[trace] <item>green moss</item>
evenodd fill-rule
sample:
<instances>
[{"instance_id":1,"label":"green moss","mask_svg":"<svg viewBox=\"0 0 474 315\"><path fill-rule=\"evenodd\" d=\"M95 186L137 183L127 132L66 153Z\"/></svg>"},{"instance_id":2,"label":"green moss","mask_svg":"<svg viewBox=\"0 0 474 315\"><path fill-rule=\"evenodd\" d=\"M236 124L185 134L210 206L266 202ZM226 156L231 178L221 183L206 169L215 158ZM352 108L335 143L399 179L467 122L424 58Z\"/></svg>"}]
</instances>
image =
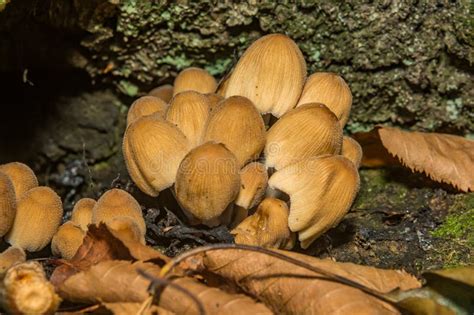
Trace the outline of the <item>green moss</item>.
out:
<instances>
[{"instance_id":1,"label":"green moss","mask_svg":"<svg viewBox=\"0 0 474 315\"><path fill-rule=\"evenodd\" d=\"M464 243L468 246L474 247L474 192L465 196L458 197L458 200L450 210L451 213L446 217L445 222L434 231L432 233L433 236L443 238L451 239L460 243Z\"/></svg>"},{"instance_id":2,"label":"green moss","mask_svg":"<svg viewBox=\"0 0 474 315\"><path fill-rule=\"evenodd\" d=\"M119 88L122 92L123 93L129 96L136 96L138 93L139 89L137 86L130 82L125 80L121 80L118 86Z\"/></svg>"},{"instance_id":3,"label":"green moss","mask_svg":"<svg viewBox=\"0 0 474 315\"><path fill-rule=\"evenodd\" d=\"M9 4L10 0L0 0L0 12L4 9L7 4L8 2Z\"/></svg>"},{"instance_id":4,"label":"green moss","mask_svg":"<svg viewBox=\"0 0 474 315\"><path fill-rule=\"evenodd\" d=\"M223 73L227 70L229 65L232 63L232 59L230 58L221 58L223 59L218 59L212 64L205 67L206 70L212 75L219 75Z\"/></svg>"}]
</instances>

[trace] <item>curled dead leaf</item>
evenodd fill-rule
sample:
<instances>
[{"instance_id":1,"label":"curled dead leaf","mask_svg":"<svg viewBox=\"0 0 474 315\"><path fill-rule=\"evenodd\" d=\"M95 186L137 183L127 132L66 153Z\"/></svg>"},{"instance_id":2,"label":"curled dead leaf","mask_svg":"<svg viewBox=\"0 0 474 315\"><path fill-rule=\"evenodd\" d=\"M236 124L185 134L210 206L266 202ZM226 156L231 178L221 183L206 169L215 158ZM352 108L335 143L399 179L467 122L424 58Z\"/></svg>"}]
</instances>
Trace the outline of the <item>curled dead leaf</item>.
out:
<instances>
[{"instance_id":1,"label":"curled dead leaf","mask_svg":"<svg viewBox=\"0 0 474 315\"><path fill-rule=\"evenodd\" d=\"M473 191L474 187L474 141L458 136L446 134L434 133L410 132L390 127L378 127L369 133L360 133L355 135L355 139L360 142L363 148L364 156L362 162L362 166L381 166L393 164L397 160L413 171L424 173L435 181L447 183L464 192Z\"/></svg>"},{"instance_id":2,"label":"curled dead leaf","mask_svg":"<svg viewBox=\"0 0 474 315\"><path fill-rule=\"evenodd\" d=\"M392 306L355 288L333 281L319 274L264 254L233 249L210 251L204 254L203 261L208 271L224 277L235 283L247 293L257 297L267 305L271 306L274 312L288 314L329 314L333 313L356 314L398 314L399 312ZM296 253L284 251L279 252L365 286L381 293L386 293L395 289L406 290L419 287L420 283L412 276L403 271L391 270L385 270L348 263L340 263L327 260L322 260Z\"/></svg>"}]
</instances>

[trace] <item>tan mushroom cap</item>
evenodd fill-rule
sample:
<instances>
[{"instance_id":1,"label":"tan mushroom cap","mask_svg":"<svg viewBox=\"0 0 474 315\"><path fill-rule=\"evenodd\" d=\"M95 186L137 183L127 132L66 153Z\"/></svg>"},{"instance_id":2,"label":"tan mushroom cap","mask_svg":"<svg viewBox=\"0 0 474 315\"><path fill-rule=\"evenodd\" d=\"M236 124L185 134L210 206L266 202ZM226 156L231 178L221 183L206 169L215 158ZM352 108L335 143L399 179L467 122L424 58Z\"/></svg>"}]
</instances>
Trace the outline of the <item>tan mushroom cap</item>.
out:
<instances>
[{"instance_id":1,"label":"tan mushroom cap","mask_svg":"<svg viewBox=\"0 0 474 315\"><path fill-rule=\"evenodd\" d=\"M167 103L170 101L173 95L173 86L169 84L165 84L157 87L151 90L148 94L148 95L160 98L161 99Z\"/></svg>"},{"instance_id":2,"label":"tan mushroom cap","mask_svg":"<svg viewBox=\"0 0 474 315\"><path fill-rule=\"evenodd\" d=\"M353 162L356 168L359 168L360 166L363 154L362 148L358 142L352 138L347 136L343 136L343 142L341 151L341 155Z\"/></svg>"},{"instance_id":3,"label":"tan mushroom cap","mask_svg":"<svg viewBox=\"0 0 474 315\"><path fill-rule=\"evenodd\" d=\"M236 200L235 199L235 204L246 209L250 209L254 207L261 202L264 196L267 187L268 179L268 175L266 167L262 163L258 162L253 162L248 164L240 170L241 183L240 190Z\"/></svg>"},{"instance_id":4,"label":"tan mushroom cap","mask_svg":"<svg viewBox=\"0 0 474 315\"><path fill-rule=\"evenodd\" d=\"M12 182L17 200L22 197L23 194L29 190L38 186L38 181L32 169L25 164L18 162L13 162L1 165L0 166L0 171L8 176Z\"/></svg>"},{"instance_id":5,"label":"tan mushroom cap","mask_svg":"<svg viewBox=\"0 0 474 315\"><path fill-rule=\"evenodd\" d=\"M352 102L352 95L349 87L342 77L334 73L324 72L317 72L308 77L304 86L302 94L298 102L297 106L309 103L320 103L324 104L336 115L342 126L344 126L349 118Z\"/></svg>"},{"instance_id":6,"label":"tan mushroom cap","mask_svg":"<svg viewBox=\"0 0 474 315\"><path fill-rule=\"evenodd\" d=\"M217 83L214 77L205 70L200 68L195 67L191 67L183 70L179 73L174 82L174 89L173 94L174 96L182 92L187 91L195 91L203 94L210 93L214 93L217 88Z\"/></svg>"},{"instance_id":7,"label":"tan mushroom cap","mask_svg":"<svg viewBox=\"0 0 474 315\"><path fill-rule=\"evenodd\" d=\"M237 95L246 97L254 103L261 114L271 113L276 117L280 117L295 106L301 94L306 76L306 64L303 56L300 50L293 40L282 34L270 34L262 37L255 41L245 52L238 62L226 83L225 92L225 97Z\"/></svg>"},{"instance_id":8,"label":"tan mushroom cap","mask_svg":"<svg viewBox=\"0 0 474 315\"><path fill-rule=\"evenodd\" d=\"M288 245L292 246L291 235L292 234L288 227L288 218L289 212L287 204L279 199L271 198L265 198L260 204L254 214L248 217L230 232L234 235L236 244L242 244L273 248L280 248L291 249Z\"/></svg>"},{"instance_id":9,"label":"tan mushroom cap","mask_svg":"<svg viewBox=\"0 0 474 315\"><path fill-rule=\"evenodd\" d=\"M21 263L26 261L26 254L23 249L22 249L18 247L13 247L11 246L1 253L0 254L0 278L2 278L5 272L12 266L16 264Z\"/></svg>"},{"instance_id":10,"label":"tan mushroom cap","mask_svg":"<svg viewBox=\"0 0 474 315\"><path fill-rule=\"evenodd\" d=\"M327 155L298 162L280 170L274 173L269 180L269 187L285 192L290 198L290 212L288 223L290 230L298 233L302 248L307 248L318 237L326 231L339 223L339 222L349 210L359 188L359 175L353 163L344 157L339 155L331 156Z\"/></svg>"},{"instance_id":11,"label":"tan mushroom cap","mask_svg":"<svg viewBox=\"0 0 474 315\"><path fill-rule=\"evenodd\" d=\"M61 222L63 211L61 199L51 188L41 186L29 190L18 200L17 207L17 212L11 229L4 239L13 246L16 246L28 251L33 252L41 250L49 244L53 236L56 232Z\"/></svg>"},{"instance_id":12,"label":"tan mushroom cap","mask_svg":"<svg viewBox=\"0 0 474 315\"><path fill-rule=\"evenodd\" d=\"M106 223L112 219L121 216L129 217L133 219L138 226L142 235L145 235L146 231L146 227L141 208L139 204L135 199L135 198L125 191L120 189L111 189L104 193L99 199L93 209L92 216L92 223L95 224L102 222Z\"/></svg>"},{"instance_id":13,"label":"tan mushroom cap","mask_svg":"<svg viewBox=\"0 0 474 315\"><path fill-rule=\"evenodd\" d=\"M7 271L0 284L0 301L2 308L10 314L54 314L58 308L61 300L55 292L55 288L47 279L44 271L41 265L35 261L28 261L13 266Z\"/></svg>"},{"instance_id":14,"label":"tan mushroom cap","mask_svg":"<svg viewBox=\"0 0 474 315\"><path fill-rule=\"evenodd\" d=\"M173 185L179 164L189 150L189 144L183 133L173 124L154 115L141 118L129 126L126 131L123 142L123 153L127 168L132 179L137 186L145 193L154 197L158 196L159 192Z\"/></svg>"},{"instance_id":15,"label":"tan mushroom cap","mask_svg":"<svg viewBox=\"0 0 474 315\"><path fill-rule=\"evenodd\" d=\"M269 130L267 134L267 141L264 152L265 156L265 163L267 167L272 167L279 170L300 160L327 154L339 154L342 142L342 129L335 115L323 104L314 103L312 104L306 104L290 111L278 120Z\"/></svg>"},{"instance_id":16,"label":"tan mushroom cap","mask_svg":"<svg viewBox=\"0 0 474 315\"><path fill-rule=\"evenodd\" d=\"M193 147L198 146L202 141L209 116L210 110L209 102L208 98L204 95L194 91L186 91L175 95L171 101L170 105L166 114L166 120L176 125L181 130L188 140L192 148Z\"/></svg>"},{"instance_id":17,"label":"tan mushroom cap","mask_svg":"<svg viewBox=\"0 0 474 315\"><path fill-rule=\"evenodd\" d=\"M14 187L9 177L1 172L0 173L0 237L6 234L10 229L13 223L15 217L17 204L16 199Z\"/></svg>"},{"instance_id":18,"label":"tan mushroom cap","mask_svg":"<svg viewBox=\"0 0 474 315\"><path fill-rule=\"evenodd\" d=\"M141 117L150 115L156 113L163 117L164 117L166 111L168 107L167 103L161 99L157 97L146 95L148 96L143 96L134 101L128 111L127 118L127 126L128 126L135 121Z\"/></svg>"},{"instance_id":19,"label":"tan mushroom cap","mask_svg":"<svg viewBox=\"0 0 474 315\"><path fill-rule=\"evenodd\" d=\"M211 112L212 113L217 109L219 104L224 100L224 97L218 94L214 93L209 93L205 95L207 98L209 102L210 113Z\"/></svg>"},{"instance_id":20,"label":"tan mushroom cap","mask_svg":"<svg viewBox=\"0 0 474 315\"><path fill-rule=\"evenodd\" d=\"M72 212L71 221L75 224L81 227L82 230L87 231L88 225L92 223L92 211L96 203L95 199L87 198L81 198L74 206Z\"/></svg>"},{"instance_id":21,"label":"tan mushroom cap","mask_svg":"<svg viewBox=\"0 0 474 315\"><path fill-rule=\"evenodd\" d=\"M208 142L190 151L182 161L178 170L175 187L177 200L184 209L195 218L204 222L218 218L238 194L240 186L240 180L238 164L235 157L224 145L210 142Z\"/></svg>"},{"instance_id":22,"label":"tan mushroom cap","mask_svg":"<svg viewBox=\"0 0 474 315\"><path fill-rule=\"evenodd\" d=\"M106 221L105 223L110 230L116 235L120 236L120 239L126 239L131 241L140 242L145 245L145 240L144 235L141 230L135 219L129 216L116 216Z\"/></svg>"},{"instance_id":23,"label":"tan mushroom cap","mask_svg":"<svg viewBox=\"0 0 474 315\"><path fill-rule=\"evenodd\" d=\"M56 233L53 237L51 243L51 249L53 254L68 260L72 259L75 255L77 251L82 244L86 232L72 222L68 221L59 227L58 231Z\"/></svg>"},{"instance_id":24,"label":"tan mushroom cap","mask_svg":"<svg viewBox=\"0 0 474 315\"><path fill-rule=\"evenodd\" d=\"M210 118L204 138L204 142L211 141L224 144L236 157L241 168L244 165L249 161L258 159L265 145L265 135L266 137L265 125L261 116L251 101L244 97L238 96L233 96L224 100L215 111Z\"/></svg>"}]
</instances>

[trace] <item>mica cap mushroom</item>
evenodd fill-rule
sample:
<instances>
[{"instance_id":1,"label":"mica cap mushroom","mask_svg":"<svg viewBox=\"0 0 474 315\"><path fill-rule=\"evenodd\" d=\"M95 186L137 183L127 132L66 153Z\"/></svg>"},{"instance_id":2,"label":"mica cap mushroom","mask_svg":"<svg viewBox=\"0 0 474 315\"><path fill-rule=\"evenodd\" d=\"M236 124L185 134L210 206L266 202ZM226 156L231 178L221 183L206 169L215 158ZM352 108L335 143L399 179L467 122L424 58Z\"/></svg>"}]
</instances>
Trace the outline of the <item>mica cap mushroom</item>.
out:
<instances>
[{"instance_id":1,"label":"mica cap mushroom","mask_svg":"<svg viewBox=\"0 0 474 315\"><path fill-rule=\"evenodd\" d=\"M127 192L120 189L111 189L106 192L99 198L92 211L92 223L97 224L101 222L107 223L108 221L120 216L131 218L137 225L142 236L144 236L146 232L146 227L141 208L136 199Z\"/></svg>"},{"instance_id":2,"label":"mica cap mushroom","mask_svg":"<svg viewBox=\"0 0 474 315\"><path fill-rule=\"evenodd\" d=\"M177 174L175 188L176 196L178 201L187 214L205 224L214 225L219 216L224 212L229 205L236 197L239 191L240 185L239 167L235 156L224 145L211 142L208 142L190 151L183 160L180 165Z\"/></svg>"},{"instance_id":3,"label":"mica cap mushroom","mask_svg":"<svg viewBox=\"0 0 474 315\"><path fill-rule=\"evenodd\" d=\"M265 138L266 134L264 121L254 105L249 99L239 96L232 96L221 102L219 106L213 113L208 123L204 139L205 142L212 141L224 144L236 157L241 168L244 165L249 161L258 159L265 145Z\"/></svg>"},{"instance_id":4,"label":"mica cap mushroom","mask_svg":"<svg viewBox=\"0 0 474 315\"><path fill-rule=\"evenodd\" d=\"M69 221L60 226L58 230L53 237L51 243L51 249L53 254L68 260L72 259L75 255L77 251L82 244L86 232L72 222Z\"/></svg>"},{"instance_id":5,"label":"mica cap mushroom","mask_svg":"<svg viewBox=\"0 0 474 315\"><path fill-rule=\"evenodd\" d=\"M269 179L269 186L273 189L277 189L290 196L290 212L288 220L288 225L291 231L297 232L302 248L306 248L319 236L339 222L349 210L359 188L359 175L353 163L343 156L337 155L327 155L298 162L275 172Z\"/></svg>"},{"instance_id":6,"label":"mica cap mushroom","mask_svg":"<svg viewBox=\"0 0 474 315\"><path fill-rule=\"evenodd\" d=\"M39 251L48 245L60 225L63 213L62 203L60 197L50 188L41 186L29 190L18 200L17 207L17 212L11 229L5 238L7 242L13 246L16 246L28 251L33 252Z\"/></svg>"},{"instance_id":7,"label":"mica cap mushroom","mask_svg":"<svg viewBox=\"0 0 474 315\"><path fill-rule=\"evenodd\" d=\"M229 78L225 83L225 98L236 95L245 96L252 101L257 107L260 113L265 114L270 113L277 117L281 116L288 111L296 106L298 100L301 94L306 76L306 64L303 55L295 42L288 37L282 34L271 34L262 37L255 41L244 53L233 70Z\"/></svg>"},{"instance_id":8,"label":"mica cap mushroom","mask_svg":"<svg viewBox=\"0 0 474 315\"><path fill-rule=\"evenodd\" d=\"M192 148L200 144L202 141L209 116L210 110L209 99L204 95L194 91L185 91L174 96L166 113L166 120L174 124L181 130L188 140Z\"/></svg>"},{"instance_id":9,"label":"mica cap mushroom","mask_svg":"<svg viewBox=\"0 0 474 315\"><path fill-rule=\"evenodd\" d=\"M313 74L307 78L302 94L298 102L297 106L309 103L321 103L326 105L336 116L343 127L345 125L349 117L352 103L352 95L349 87L342 77L334 73L324 72L319 72Z\"/></svg>"},{"instance_id":10,"label":"mica cap mushroom","mask_svg":"<svg viewBox=\"0 0 474 315\"><path fill-rule=\"evenodd\" d=\"M25 164L18 162L12 162L6 164L0 165L0 171L9 177L13 185L15 191L16 199L19 199L23 194L29 190L38 186L38 181L32 169Z\"/></svg>"},{"instance_id":11,"label":"mica cap mushroom","mask_svg":"<svg viewBox=\"0 0 474 315\"><path fill-rule=\"evenodd\" d=\"M16 199L14 187L9 177L1 172L0 173L0 228L0 237L4 236L10 229L13 223L15 217L16 211Z\"/></svg>"},{"instance_id":12,"label":"mica cap mushroom","mask_svg":"<svg viewBox=\"0 0 474 315\"><path fill-rule=\"evenodd\" d=\"M356 168L359 168L360 166L363 154L362 148L358 142L354 139L350 137L346 136L344 136L342 145L341 154L343 156L350 160L354 164Z\"/></svg>"},{"instance_id":13,"label":"mica cap mushroom","mask_svg":"<svg viewBox=\"0 0 474 315\"><path fill-rule=\"evenodd\" d=\"M205 70L200 68L195 67L191 67L183 70L179 73L174 82L174 89L173 94L174 96L184 91L195 91L203 94L210 93L214 93L217 88L217 83L214 77Z\"/></svg>"},{"instance_id":14,"label":"mica cap mushroom","mask_svg":"<svg viewBox=\"0 0 474 315\"><path fill-rule=\"evenodd\" d=\"M327 154L339 154L342 142L342 129L336 117L325 105L317 103L311 104L306 104L290 111L278 120L269 130L267 134L267 140L264 152L265 158L265 165L279 170L300 160L307 159Z\"/></svg>"},{"instance_id":15,"label":"mica cap mushroom","mask_svg":"<svg viewBox=\"0 0 474 315\"><path fill-rule=\"evenodd\" d=\"M71 220L74 224L79 226L82 230L87 231L88 225L92 223L92 212L96 202L94 199L88 198L83 198L76 202L72 211Z\"/></svg>"},{"instance_id":16,"label":"mica cap mushroom","mask_svg":"<svg viewBox=\"0 0 474 315\"><path fill-rule=\"evenodd\" d=\"M188 141L183 133L173 124L155 115L151 115L140 118L129 126L125 133L123 141L123 154L129 174L136 185L145 193L154 197L158 196L159 192L173 185L176 177L176 173L180 163L189 150L190 146Z\"/></svg>"},{"instance_id":17,"label":"mica cap mushroom","mask_svg":"<svg viewBox=\"0 0 474 315\"><path fill-rule=\"evenodd\" d=\"M128 126L135 121L141 117L150 115L156 113L162 117L164 117L166 111L168 107L167 103L161 99L153 96L143 96L134 101L130 107L128 111L127 118L127 126Z\"/></svg>"},{"instance_id":18,"label":"mica cap mushroom","mask_svg":"<svg viewBox=\"0 0 474 315\"><path fill-rule=\"evenodd\" d=\"M275 198L265 198L259 205L256 212L252 215L248 217L230 232L234 235L236 244L242 244L265 247L272 248L278 248L291 249L293 245L292 238L292 234L288 227L288 218L289 212L288 207L285 202Z\"/></svg>"},{"instance_id":19,"label":"mica cap mushroom","mask_svg":"<svg viewBox=\"0 0 474 315\"><path fill-rule=\"evenodd\" d=\"M161 99L165 102L168 103L171 99L173 95L173 86L169 84L165 84L157 87L149 91L148 95L160 98Z\"/></svg>"}]
</instances>

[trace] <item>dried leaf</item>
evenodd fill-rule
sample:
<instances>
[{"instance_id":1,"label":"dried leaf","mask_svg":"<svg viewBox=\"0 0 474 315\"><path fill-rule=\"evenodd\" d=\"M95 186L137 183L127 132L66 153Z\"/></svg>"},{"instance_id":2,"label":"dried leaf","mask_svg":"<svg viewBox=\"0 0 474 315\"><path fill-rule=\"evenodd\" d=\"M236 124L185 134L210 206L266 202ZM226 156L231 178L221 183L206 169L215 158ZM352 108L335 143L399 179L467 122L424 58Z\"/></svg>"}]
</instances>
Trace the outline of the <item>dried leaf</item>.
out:
<instances>
[{"instance_id":1,"label":"dried leaf","mask_svg":"<svg viewBox=\"0 0 474 315\"><path fill-rule=\"evenodd\" d=\"M141 309L143 305L142 303L127 303L121 302L119 303L103 303L104 307L110 311L115 315L124 315L137 314ZM146 309L145 309L142 315L170 315L175 314L161 307L155 306L157 305L153 305Z\"/></svg>"},{"instance_id":2,"label":"dried leaf","mask_svg":"<svg viewBox=\"0 0 474 315\"><path fill-rule=\"evenodd\" d=\"M101 262L93 266L86 271L82 271L71 276L62 283L56 284L56 289L62 298L75 302L87 303L106 302L141 302L149 297L148 288L150 281L138 274L137 270L139 269L157 277L160 271L160 267L151 263L137 262L133 263L129 261L118 260Z\"/></svg>"},{"instance_id":3,"label":"dried leaf","mask_svg":"<svg viewBox=\"0 0 474 315\"><path fill-rule=\"evenodd\" d=\"M92 266L100 262L110 260L140 260L144 261L151 260L161 260L164 262L169 259L159 252L138 242L125 237L121 238L119 234L110 231L104 223L99 225L89 225L87 233L81 246L74 257L68 261L61 261L64 263L55 269L51 277L51 281L57 286L64 282L68 278L77 272L87 270Z\"/></svg>"},{"instance_id":4,"label":"dried leaf","mask_svg":"<svg viewBox=\"0 0 474 315\"><path fill-rule=\"evenodd\" d=\"M422 172L429 176L433 180L450 184L460 190L466 192L474 190L474 174L472 171L474 168L474 141L461 137L452 135L435 133L409 132L395 128L387 127L377 127L369 137L378 136L383 146L390 154L398 159L401 163L409 168L413 171ZM386 154L379 148L378 150L368 149L362 143L364 154L363 165L367 165L367 155L372 155L372 158L368 158L369 162L368 166L377 166L384 165L386 158ZM368 137L360 134L355 138L361 142L360 138ZM382 153L381 158L377 158L377 153ZM374 160L380 163L373 163Z\"/></svg>"},{"instance_id":5,"label":"dried leaf","mask_svg":"<svg viewBox=\"0 0 474 315\"><path fill-rule=\"evenodd\" d=\"M203 305L207 315L216 314L222 315L227 314L231 315L238 314L246 315L249 314L273 314L264 304L258 303L253 300L249 297L242 294L236 294L228 293L218 288L209 287L191 278L181 278L173 280L173 283L186 289L200 300ZM161 296L159 305L178 314L186 314L190 315L199 314L196 304L188 297L182 293L171 287L167 287L163 292Z\"/></svg>"},{"instance_id":6,"label":"dried leaf","mask_svg":"<svg viewBox=\"0 0 474 315\"><path fill-rule=\"evenodd\" d=\"M208 252L203 256L204 263L209 271L229 279L240 287L246 292L257 297L277 313L294 314L331 314L335 313L354 314L398 314L397 310L393 307L352 287L329 280L323 276L292 264L264 254L239 250L217 250ZM322 260L300 254L284 251L279 252L322 269L351 280L381 293L385 293L398 288L405 290L419 287L420 283L412 276L403 271L385 270L348 263L339 263L328 260Z\"/></svg>"}]
</instances>

